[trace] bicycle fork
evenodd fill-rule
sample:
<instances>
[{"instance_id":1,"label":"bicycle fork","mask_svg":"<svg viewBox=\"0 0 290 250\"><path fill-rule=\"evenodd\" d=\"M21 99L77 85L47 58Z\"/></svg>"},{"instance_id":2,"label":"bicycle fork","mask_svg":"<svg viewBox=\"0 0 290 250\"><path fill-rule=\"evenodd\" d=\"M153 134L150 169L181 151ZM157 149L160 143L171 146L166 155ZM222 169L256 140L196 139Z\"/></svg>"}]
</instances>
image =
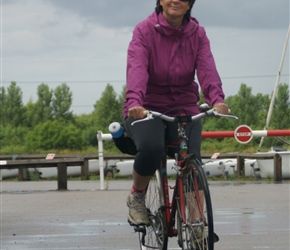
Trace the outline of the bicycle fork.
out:
<instances>
[{"instance_id":1,"label":"bicycle fork","mask_svg":"<svg viewBox=\"0 0 290 250\"><path fill-rule=\"evenodd\" d=\"M175 200L172 200L172 202L170 202L170 198L169 191L170 187L168 183L167 172L167 161L166 157L162 160L161 165L161 178L163 190L164 202L164 208L160 209L164 209L165 217L165 234L169 237L176 237L178 232L175 228L175 215L177 208L177 204ZM175 197L176 188L175 187L173 193L174 191L173 197Z\"/></svg>"}]
</instances>

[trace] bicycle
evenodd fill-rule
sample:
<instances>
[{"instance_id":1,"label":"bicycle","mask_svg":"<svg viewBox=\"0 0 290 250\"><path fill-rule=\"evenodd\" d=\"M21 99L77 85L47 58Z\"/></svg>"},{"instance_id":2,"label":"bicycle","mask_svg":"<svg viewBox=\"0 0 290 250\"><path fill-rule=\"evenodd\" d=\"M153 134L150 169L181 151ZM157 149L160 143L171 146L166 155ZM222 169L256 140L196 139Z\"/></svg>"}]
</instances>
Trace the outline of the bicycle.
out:
<instances>
[{"instance_id":1,"label":"bicycle","mask_svg":"<svg viewBox=\"0 0 290 250\"><path fill-rule=\"evenodd\" d=\"M206 176L203 170L202 163L192 154L188 154L187 149L187 140L184 127L186 123L193 122L205 117L210 116L228 117L238 119L237 117L230 115L223 115L218 113L216 109L209 109L208 106L200 106L205 111L193 116L181 116L171 117L161 113L153 111L146 111L146 118L134 121L132 127L135 123L157 118L165 119L165 121L178 123L178 132L180 153L176 154L174 167L176 171L175 185L172 187L168 185L167 170L167 160L165 156L161 162L160 168L156 170L155 177L151 179L146 191L146 206L150 223L148 226L140 226L131 224L139 235L140 250L153 249L167 250L168 242L169 237L177 237L180 248L184 250L214 250L214 241L218 241L218 237L214 232L213 217L211 199ZM171 199L169 191L171 189L173 193Z\"/></svg>"}]
</instances>

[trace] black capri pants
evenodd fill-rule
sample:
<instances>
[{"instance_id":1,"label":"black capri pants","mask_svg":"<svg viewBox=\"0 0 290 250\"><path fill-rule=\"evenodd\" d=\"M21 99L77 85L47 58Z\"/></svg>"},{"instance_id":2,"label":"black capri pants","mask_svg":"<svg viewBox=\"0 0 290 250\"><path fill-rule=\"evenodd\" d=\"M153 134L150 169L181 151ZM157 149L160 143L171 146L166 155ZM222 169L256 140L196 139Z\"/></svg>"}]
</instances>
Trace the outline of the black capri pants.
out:
<instances>
[{"instance_id":1,"label":"black capri pants","mask_svg":"<svg viewBox=\"0 0 290 250\"><path fill-rule=\"evenodd\" d=\"M124 125L125 129L135 144L137 151L133 167L138 174L142 176L152 176L160 165L160 162L166 153L165 144L168 143L178 142L179 139L177 131L178 123L167 122L159 118L154 118L154 119L137 123L132 126L131 124L134 120L130 118L126 118ZM196 155L197 159L201 160L200 152L201 144L202 121L200 120L196 122L187 123L185 126L186 135L188 139L188 152ZM175 153L179 152L179 148L175 147L170 147L167 151L167 156L174 158Z\"/></svg>"}]
</instances>

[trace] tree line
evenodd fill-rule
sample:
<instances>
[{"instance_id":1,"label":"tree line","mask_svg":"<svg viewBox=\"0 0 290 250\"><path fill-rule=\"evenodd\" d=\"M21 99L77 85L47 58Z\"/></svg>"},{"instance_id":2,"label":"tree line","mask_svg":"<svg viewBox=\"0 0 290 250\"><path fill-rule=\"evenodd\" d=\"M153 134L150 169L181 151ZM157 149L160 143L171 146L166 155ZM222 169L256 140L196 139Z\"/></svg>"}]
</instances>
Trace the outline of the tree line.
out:
<instances>
[{"instance_id":1,"label":"tree line","mask_svg":"<svg viewBox=\"0 0 290 250\"><path fill-rule=\"evenodd\" d=\"M95 102L93 111L89 114L75 115L71 109L73 94L69 87L66 83L62 83L54 89L50 89L48 85L44 83L40 84L37 88L37 99L34 103L31 99L27 104L23 104L22 97L22 91L16 82L12 82L7 88L1 87L0 98L0 136L1 154L33 153L42 151L53 150L85 150L91 147L97 148L97 130L108 134L108 127L110 123L114 121L123 122L122 114L122 110L125 93L125 86L118 96L111 84L108 83L99 100ZM222 131L233 130L238 126L242 124L246 124L254 130L261 130L264 128L271 98L268 94L264 95L260 93L253 95L251 87L242 83L236 95L227 97L225 101L230 107L232 114L238 116L240 120L208 118L203 120L203 131ZM289 86L285 83L279 85L270 124L269 129L290 129L290 113ZM202 150L215 152L216 150L225 151L239 151L244 150L248 147L255 147L259 144L260 138L254 138L251 143L242 146L232 139L205 139L202 144ZM285 146L285 139L281 141L275 138L267 138L264 142L264 147L279 146ZM113 142L106 142L104 147L108 150L115 150ZM204 103L202 93L200 103Z\"/></svg>"}]
</instances>

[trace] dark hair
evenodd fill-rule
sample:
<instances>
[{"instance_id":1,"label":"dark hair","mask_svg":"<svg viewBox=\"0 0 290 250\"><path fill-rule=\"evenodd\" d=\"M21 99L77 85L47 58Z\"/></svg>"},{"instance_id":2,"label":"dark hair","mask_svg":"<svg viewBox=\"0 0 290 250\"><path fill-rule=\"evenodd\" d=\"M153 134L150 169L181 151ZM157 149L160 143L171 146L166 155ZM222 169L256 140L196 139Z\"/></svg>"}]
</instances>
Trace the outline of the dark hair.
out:
<instances>
[{"instance_id":1,"label":"dark hair","mask_svg":"<svg viewBox=\"0 0 290 250\"><path fill-rule=\"evenodd\" d=\"M196 0L188 0L188 1L190 5L190 7L184 16L184 19L188 21L190 20L191 14L191 10ZM163 7L160 4L160 0L157 0L156 2L156 6L155 10L157 14L161 13L163 11Z\"/></svg>"}]
</instances>

